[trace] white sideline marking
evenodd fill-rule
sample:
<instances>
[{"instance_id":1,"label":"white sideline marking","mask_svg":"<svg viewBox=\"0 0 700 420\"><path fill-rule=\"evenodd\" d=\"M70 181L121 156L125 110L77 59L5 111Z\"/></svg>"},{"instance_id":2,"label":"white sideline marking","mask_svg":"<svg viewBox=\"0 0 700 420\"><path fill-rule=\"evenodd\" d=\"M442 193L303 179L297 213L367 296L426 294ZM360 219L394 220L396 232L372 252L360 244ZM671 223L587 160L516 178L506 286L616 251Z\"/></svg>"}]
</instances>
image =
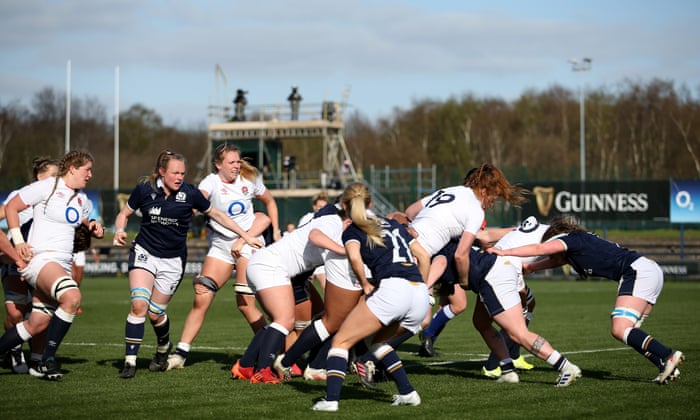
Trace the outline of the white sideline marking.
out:
<instances>
[{"instance_id":1,"label":"white sideline marking","mask_svg":"<svg viewBox=\"0 0 700 420\"><path fill-rule=\"evenodd\" d=\"M454 355L464 357L471 357L463 360L442 361L436 362L423 363L430 366L435 366L446 365L463 362L476 362L486 360L489 355L487 354L471 354L449 353L442 353L448 355ZM628 347L617 347L615 348L611 348L595 349L564 352L560 352L563 355L594 353L618 351L626 351L632 349ZM530 354L523 354L524 358L538 359L536 357Z\"/></svg>"},{"instance_id":2,"label":"white sideline marking","mask_svg":"<svg viewBox=\"0 0 700 420\"><path fill-rule=\"evenodd\" d=\"M107 344L101 343L77 342L73 343L69 342L64 342L60 345L75 346L92 347L99 346L120 347L124 347L125 343L111 343ZM220 351L233 350L244 350L247 348L235 347L221 347L201 346L197 346L192 349L201 350L216 350ZM148 344L142 344L140 348L156 348L156 345Z\"/></svg>"},{"instance_id":3,"label":"white sideline marking","mask_svg":"<svg viewBox=\"0 0 700 420\"><path fill-rule=\"evenodd\" d=\"M487 359L489 355L481 353L472 354L464 353L441 353L442 355L447 356L466 357L466 359L449 361L429 362L424 364L436 366L462 362L472 362L481 361ZM632 349L629 347L617 347L613 348L608 348L561 352L562 355L594 353L621 351L627 351ZM246 347L240 347L232 346L227 347L209 346L193 346L193 350L232 351L245 351ZM113 343L109 344L99 343L79 342L75 343L65 342L60 345L91 347L98 346L123 347L125 343ZM142 344L141 348L156 348L156 346L151 344ZM523 357L528 358L537 359L532 354L523 354ZM398 353L409 354L409 352L400 351Z\"/></svg>"}]
</instances>

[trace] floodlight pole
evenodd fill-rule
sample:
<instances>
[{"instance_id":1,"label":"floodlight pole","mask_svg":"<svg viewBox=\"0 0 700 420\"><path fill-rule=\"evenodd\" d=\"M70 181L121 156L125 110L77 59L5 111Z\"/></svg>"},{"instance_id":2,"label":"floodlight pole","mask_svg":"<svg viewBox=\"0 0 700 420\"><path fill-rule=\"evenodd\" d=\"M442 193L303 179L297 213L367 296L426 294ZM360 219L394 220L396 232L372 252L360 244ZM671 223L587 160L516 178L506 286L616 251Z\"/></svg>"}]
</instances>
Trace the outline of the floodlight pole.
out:
<instances>
[{"instance_id":1,"label":"floodlight pole","mask_svg":"<svg viewBox=\"0 0 700 420\"><path fill-rule=\"evenodd\" d=\"M117 195L119 188L120 169L119 167L120 157L119 116L119 94L120 70L119 66L115 66L114 100L114 144L113 157L114 161L113 180L113 189Z\"/></svg>"},{"instance_id":2,"label":"floodlight pole","mask_svg":"<svg viewBox=\"0 0 700 420\"><path fill-rule=\"evenodd\" d=\"M580 178L583 183L586 179L586 165L585 142L585 111L583 77L579 81L580 120ZM592 58L582 58L580 61L576 59L568 60L572 65L572 71L577 72L583 72L591 70L592 66Z\"/></svg>"},{"instance_id":3,"label":"floodlight pole","mask_svg":"<svg viewBox=\"0 0 700 420\"><path fill-rule=\"evenodd\" d=\"M67 60L66 75L66 113L65 118L66 122L65 131L65 139L64 141L65 145L64 149L66 155L70 150L70 128L71 106L71 60Z\"/></svg>"}]
</instances>

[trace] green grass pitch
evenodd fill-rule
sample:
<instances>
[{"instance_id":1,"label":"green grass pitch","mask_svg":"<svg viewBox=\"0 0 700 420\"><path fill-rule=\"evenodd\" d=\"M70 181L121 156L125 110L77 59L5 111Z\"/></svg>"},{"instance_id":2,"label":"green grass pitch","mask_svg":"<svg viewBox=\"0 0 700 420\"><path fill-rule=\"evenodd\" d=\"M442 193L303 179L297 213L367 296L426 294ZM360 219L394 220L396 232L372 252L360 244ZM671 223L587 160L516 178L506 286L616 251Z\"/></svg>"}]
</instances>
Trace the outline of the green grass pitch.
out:
<instances>
[{"instance_id":1,"label":"green grass pitch","mask_svg":"<svg viewBox=\"0 0 700 420\"><path fill-rule=\"evenodd\" d=\"M418 338L412 338L398 349L409 376L424 401L419 407L390 407L394 383L379 383L375 390L360 387L355 376L347 375L339 412L331 414L310 412L313 399L324 395L325 383L295 379L281 385L254 384L230 379L229 367L243 352L252 334L235 307L234 290L228 285L220 291L188 358L185 369L160 373L148 372L147 365L155 349L155 338L148 323L135 378L127 381L117 377L123 362L124 323L129 307L128 280L124 277L87 277L83 283L83 309L59 350L58 357L66 374L59 382L50 382L0 369L0 419L94 419L135 418L160 419L283 418L322 417L331 418L492 419L529 418L664 419L700 417L700 373L698 367L700 340L700 283L669 280L644 329L664 343L684 352L687 358L679 381L663 387L650 383L657 370L640 355L613 339L609 333L609 316L614 300L616 283L609 281L534 280L530 282L538 302L530 329L546 337L560 351L583 369L583 377L568 388L558 389L553 386L557 373L548 365L524 353L537 368L520 374L520 384L500 384L481 376L480 370L488 350L470 323L475 295L469 292L469 309L449 324L436 344L439 357L430 360L417 357ZM189 278L184 281L168 309L172 324L172 340L176 343L193 296Z\"/></svg>"}]
</instances>

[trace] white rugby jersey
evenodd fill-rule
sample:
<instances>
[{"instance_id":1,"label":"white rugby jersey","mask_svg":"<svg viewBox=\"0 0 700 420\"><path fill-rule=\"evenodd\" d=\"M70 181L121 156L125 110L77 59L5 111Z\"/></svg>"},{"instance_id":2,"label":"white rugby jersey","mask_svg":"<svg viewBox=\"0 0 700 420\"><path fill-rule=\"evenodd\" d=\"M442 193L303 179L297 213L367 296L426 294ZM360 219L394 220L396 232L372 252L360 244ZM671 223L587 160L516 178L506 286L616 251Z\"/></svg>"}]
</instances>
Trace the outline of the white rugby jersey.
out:
<instances>
[{"instance_id":1,"label":"white rugby jersey","mask_svg":"<svg viewBox=\"0 0 700 420\"><path fill-rule=\"evenodd\" d=\"M471 188L462 186L454 186L441 189L432 194L421 199L423 206L410 225L419 235L417 239L432 257L439 251L453 238L458 239L465 231L476 235L481 228L486 216L480 201L475 195Z\"/></svg>"},{"instance_id":2,"label":"white rugby jersey","mask_svg":"<svg viewBox=\"0 0 700 420\"><path fill-rule=\"evenodd\" d=\"M528 245L540 243L545 232L549 227L549 225L539 224L535 218L531 216L523 222L519 228L508 233L493 245L500 249L508 249ZM519 272L521 271L522 263L530 263L542 257L539 256L523 257L505 256L503 258L515 262Z\"/></svg>"},{"instance_id":3,"label":"white rugby jersey","mask_svg":"<svg viewBox=\"0 0 700 420\"><path fill-rule=\"evenodd\" d=\"M31 245L34 253L40 253L44 251L58 251L72 253L75 229L83 220L87 218L90 210L90 204L86 195L81 191L76 194L75 190L67 186L61 177L56 183L56 178L51 177L28 185L19 190L19 195L23 202L33 207L33 222L27 242Z\"/></svg>"},{"instance_id":4,"label":"white rugby jersey","mask_svg":"<svg viewBox=\"0 0 700 420\"><path fill-rule=\"evenodd\" d=\"M341 255L334 252L328 251L324 260L325 275L327 280L336 285L355 286L359 287L360 283L351 267L351 266L345 255ZM365 266L365 277L370 280L371 277L371 273Z\"/></svg>"},{"instance_id":5,"label":"white rugby jersey","mask_svg":"<svg viewBox=\"0 0 700 420\"><path fill-rule=\"evenodd\" d=\"M20 227L26 223L31 220L33 216L33 212L31 206L28 205L26 208L19 212L19 221ZM19 190L13 190L8 196L2 204L6 206L12 198L14 198L19 192Z\"/></svg>"},{"instance_id":6,"label":"white rugby jersey","mask_svg":"<svg viewBox=\"0 0 700 420\"><path fill-rule=\"evenodd\" d=\"M267 190L262 181L262 177L257 177L254 182L247 180L239 176L231 183L224 182L218 174L210 174L200 182L198 187L201 191L205 191L212 205L232 218L242 229L247 231L252 225L255 219L252 199L256 196L262 196ZM221 225L213 219L209 219L209 225L212 230L230 239L238 238L237 234Z\"/></svg>"},{"instance_id":7,"label":"white rugby jersey","mask_svg":"<svg viewBox=\"0 0 700 420\"><path fill-rule=\"evenodd\" d=\"M291 277L314 268L323 264L326 250L318 247L311 243L308 238L312 229L316 228L340 244L342 231L342 221L338 215L327 215L312 219L309 223L283 236L281 240L273 243L268 246L253 253L250 260L251 264L259 258L273 258L277 260L268 262L282 268Z\"/></svg>"},{"instance_id":8,"label":"white rugby jersey","mask_svg":"<svg viewBox=\"0 0 700 420\"><path fill-rule=\"evenodd\" d=\"M311 221L314 217L314 213L313 211L305 214L300 218L297 224L297 227L300 227L306 224Z\"/></svg>"}]
</instances>

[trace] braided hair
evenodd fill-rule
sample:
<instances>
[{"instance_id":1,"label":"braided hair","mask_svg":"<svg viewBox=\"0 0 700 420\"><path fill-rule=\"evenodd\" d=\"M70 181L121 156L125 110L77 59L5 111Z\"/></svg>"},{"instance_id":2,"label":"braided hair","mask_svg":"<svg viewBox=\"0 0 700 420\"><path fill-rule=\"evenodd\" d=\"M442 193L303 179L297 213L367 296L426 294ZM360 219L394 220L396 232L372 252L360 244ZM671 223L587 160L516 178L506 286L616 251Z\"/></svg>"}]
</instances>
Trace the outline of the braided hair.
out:
<instances>
[{"instance_id":1,"label":"braided hair","mask_svg":"<svg viewBox=\"0 0 700 420\"><path fill-rule=\"evenodd\" d=\"M68 174L71 167L78 168L86 165L89 163L94 163L94 157L88 152L76 150L68 152L58 163L59 170L55 178L55 182L52 190L45 202L46 204L50 200L56 190L59 179ZM79 190L74 190L74 193L69 198L66 203L69 203L79 192Z\"/></svg>"},{"instance_id":2,"label":"braided hair","mask_svg":"<svg viewBox=\"0 0 700 420\"><path fill-rule=\"evenodd\" d=\"M33 159L32 164L32 181L38 180L39 176L47 172L54 166L58 169L61 163L57 160L48 157L38 156Z\"/></svg>"}]
</instances>

